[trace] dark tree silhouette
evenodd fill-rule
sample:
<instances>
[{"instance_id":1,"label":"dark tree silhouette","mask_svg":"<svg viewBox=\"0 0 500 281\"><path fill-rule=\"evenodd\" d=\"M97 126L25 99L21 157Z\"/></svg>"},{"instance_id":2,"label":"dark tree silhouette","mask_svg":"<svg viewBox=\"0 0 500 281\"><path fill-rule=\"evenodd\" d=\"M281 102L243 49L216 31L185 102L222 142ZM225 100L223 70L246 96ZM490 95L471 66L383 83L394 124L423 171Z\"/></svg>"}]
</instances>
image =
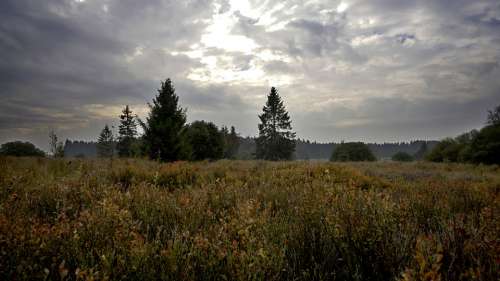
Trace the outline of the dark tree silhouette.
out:
<instances>
[{"instance_id":1,"label":"dark tree silhouette","mask_svg":"<svg viewBox=\"0 0 500 281\"><path fill-rule=\"evenodd\" d=\"M476 163L489 164L500 164L500 122L496 125L492 125L482 128L472 141L470 146L471 156L472 162Z\"/></svg>"},{"instance_id":2,"label":"dark tree silhouette","mask_svg":"<svg viewBox=\"0 0 500 281\"><path fill-rule=\"evenodd\" d=\"M288 160L292 158L293 153L295 150L295 133L291 131L291 121L288 113L275 87L272 87L269 95L268 95L266 104L263 108L263 114L259 115L259 118L261 122L258 126L259 130L259 136L256 141L256 157L259 159L271 160L275 161L280 160Z\"/></svg>"},{"instance_id":3,"label":"dark tree silhouette","mask_svg":"<svg viewBox=\"0 0 500 281\"><path fill-rule=\"evenodd\" d=\"M109 128L107 124L106 124L99 136L97 144L97 152L99 157L101 157L110 158L114 156L114 140L112 132Z\"/></svg>"},{"instance_id":4,"label":"dark tree silhouette","mask_svg":"<svg viewBox=\"0 0 500 281\"><path fill-rule=\"evenodd\" d=\"M488 125L500 125L500 105L493 110L488 111L488 115L487 122Z\"/></svg>"},{"instance_id":5,"label":"dark tree silhouette","mask_svg":"<svg viewBox=\"0 0 500 281\"><path fill-rule=\"evenodd\" d=\"M473 142L477 137L479 133L476 129L471 131L460 135L454 138L446 138L441 141L427 154L425 158L429 161L436 162L471 162L473 157L474 151L471 146Z\"/></svg>"},{"instance_id":6,"label":"dark tree silhouette","mask_svg":"<svg viewBox=\"0 0 500 281\"><path fill-rule=\"evenodd\" d=\"M191 155L190 160L202 160L207 159L214 160L219 159L223 157L224 147L224 140L222 135L219 131L216 125L210 122L200 121L195 121L187 127L186 138L190 146Z\"/></svg>"},{"instance_id":7,"label":"dark tree silhouette","mask_svg":"<svg viewBox=\"0 0 500 281\"><path fill-rule=\"evenodd\" d=\"M186 120L186 111L178 106L178 98L171 80L169 79L162 83L157 95L153 101L153 105L149 104L151 110L145 124L141 123L144 130L144 135L143 139L146 151L151 159L163 161L174 161L187 158L187 147L184 135L184 127Z\"/></svg>"},{"instance_id":8,"label":"dark tree silhouette","mask_svg":"<svg viewBox=\"0 0 500 281\"><path fill-rule=\"evenodd\" d=\"M2 144L0 148L0 156L15 156L20 157L24 156L41 157L45 157L45 153L41 150L37 148L33 144L28 142L14 141L15 142L10 142Z\"/></svg>"},{"instance_id":9,"label":"dark tree silhouette","mask_svg":"<svg viewBox=\"0 0 500 281\"><path fill-rule=\"evenodd\" d=\"M137 125L134 117L128 105L126 105L122 112L120 116L120 123L118 131L119 135L118 136L117 150L120 157L129 157L133 156L133 151L132 146L136 140L137 132Z\"/></svg>"},{"instance_id":10,"label":"dark tree silhouette","mask_svg":"<svg viewBox=\"0 0 500 281\"><path fill-rule=\"evenodd\" d=\"M345 162L348 161L375 161L376 159L369 147L365 144L361 142L350 142L348 143L343 143L339 144L333 152L330 160L333 161Z\"/></svg>"}]
</instances>

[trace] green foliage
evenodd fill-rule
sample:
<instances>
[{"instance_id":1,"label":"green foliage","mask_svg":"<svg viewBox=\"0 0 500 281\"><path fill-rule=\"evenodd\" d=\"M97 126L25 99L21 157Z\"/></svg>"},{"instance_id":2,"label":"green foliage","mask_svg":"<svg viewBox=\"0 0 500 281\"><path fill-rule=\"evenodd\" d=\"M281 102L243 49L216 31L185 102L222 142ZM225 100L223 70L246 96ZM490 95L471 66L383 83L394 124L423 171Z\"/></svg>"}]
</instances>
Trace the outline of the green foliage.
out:
<instances>
[{"instance_id":1,"label":"green foliage","mask_svg":"<svg viewBox=\"0 0 500 281\"><path fill-rule=\"evenodd\" d=\"M21 157L25 156L40 157L45 157L45 153L41 150L37 148L33 144L28 142L15 141L13 142L8 142L1 145L0 150L0 156L14 156Z\"/></svg>"},{"instance_id":2,"label":"green foliage","mask_svg":"<svg viewBox=\"0 0 500 281\"><path fill-rule=\"evenodd\" d=\"M451 138L446 138L438 143L433 149L426 157L427 160L434 162L457 162L458 158L459 151L464 147L455 140Z\"/></svg>"},{"instance_id":3,"label":"green foliage","mask_svg":"<svg viewBox=\"0 0 500 281\"><path fill-rule=\"evenodd\" d=\"M113 134L111 130L109 128L107 124L106 124L99 136L97 143L97 152L99 157L110 158L114 156L115 144Z\"/></svg>"},{"instance_id":4,"label":"green foliage","mask_svg":"<svg viewBox=\"0 0 500 281\"><path fill-rule=\"evenodd\" d=\"M131 155L134 157L147 157L147 154L145 150L144 140L142 136L141 137L135 138L131 145L130 150L131 148Z\"/></svg>"},{"instance_id":5,"label":"green foliage","mask_svg":"<svg viewBox=\"0 0 500 281\"><path fill-rule=\"evenodd\" d=\"M186 139L190 147L191 155L190 159L195 161L208 159L213 160L221 159L223 157L224 149L224 140L223 136L219 131L217 127L211 122L199 121L195 121L187 127L186 132Z\"/></svg>"},{"instance_id":6,"label":"green foliage","mask_svg":"<svg viewBox=\"0 0 500 281\"><path fill-rule=\"evenodd\" d=\"M135 159L118 159L112 163L104 160L0 158L0 280L443 280L498 280L500 269L498 262L499 194L500 175L497 167L426 163L323 163L244 161L226 161L195 163L181 162L163 164Z\"/></svg>"},{"instance_id":7,"label":"green foliage","mask_svg":"<svg viewBox=\"0 0 500 281\"><path fill-rule=\"evenodd\" d=\"M453 139L451 138L447 138L439 142L433 149L426 157L427 160L434 162L470 162L472 159L474 151L470 148L473 141L477 136L478 132L474 130L468 133L465 133Z\"/></svg>"},{"instance_id":8,"label":"green foliage","mask_svg":"<svg viewBox=\"0 0 500 281\"><path fill-rule=\"evenodd\" d=\"M392 156L392 160L394 161L405 162L410 162L415 160L414 157L409 154L405 152L398 152Z\"/></svg>"},{"instance_id":9,"label":"green foliage","mask_svg":"<svg viewBox=\"0 0 500 281\"><path fill-rule=\"evenodd\" d=\"M168 162L188 158L188 148L184 134L184 125L186 121L186 111L178 106L178 98L171 80L168 79L162 83L157 95L153 101L153 105L149 105L151 111L145 123L141 123L144 130L144 134L143 139L146 151L150 159L159 160L163 162Z\"/></svg>"},{"instance_id":10,"label":"green foliage","mask_svg":"<svg viewBox=\"0 0 500 281\"><path fill-rule=\"evenodd\" d=\"M292 157L295 150L295 133L291 131L291 121L283 102L276 89L273 86L269 95L268 95L266 104L263 108L263 114L259 115L259 118L261 122L258 126L259 130L259 136L256 140L256 155L257 159L274 160L290 160Z\"/></svg>"},{"instance_id":11,"label":"green foliage","mask_svg":"<svg viewBox=\"0 0 500 281\"><path fill-rule=\"evenodd\" d=\"M489 111L487 122L488 125L479 131L475 130L461 135L453 139L449 138L443 140L435 146L433 150L427 155L426 159L435 162L467 162L479 164L500 164L500 106L497 106L494 111Z\"/></svg>"},{"instance_id":12,"label":"green foliage","mask_svg":"<svg viewBox=\"0 0 500 281\"><path fill-rule=\"evenodd\" d=\"M500 124L496 125L492 125L482 128L475 138L471 141L470 150L471 158L474 163L493 164L500 164Z\"/></svg>"},{"instance_id":13,"label":"green foliage","mask_svg":"<svg viewBox=\"0 0 500 281\"><path fill-rule=\"evenodd\" d=\"M376 158L371 151L367 145L361 142L351 142L345 143L343 142L336 147L331 156L330 161L344 162L353 161L376 161Z\"/></svg>"},{"instance_id":14,"label":"green foliage","mask_svg":"<svg viewBox=\"0 0 500 281\"><path fill-rule=\"evenodd\" d=\"M122 112L120 116L120 123L118 131L118 140L117 145L118 155L121 157L129 157L136 156L134 152L134 143L136 143L137 129L137 125L134 117L128 105L126 105Z\"/></svg>"}]
</instances>

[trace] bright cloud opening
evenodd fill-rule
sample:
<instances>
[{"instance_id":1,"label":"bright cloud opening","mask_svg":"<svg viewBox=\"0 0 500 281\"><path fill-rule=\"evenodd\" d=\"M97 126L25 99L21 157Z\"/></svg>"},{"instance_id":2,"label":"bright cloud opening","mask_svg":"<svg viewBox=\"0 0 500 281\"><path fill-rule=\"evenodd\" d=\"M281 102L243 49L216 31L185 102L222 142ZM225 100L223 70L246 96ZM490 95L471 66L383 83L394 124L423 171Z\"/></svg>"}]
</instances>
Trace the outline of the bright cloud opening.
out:
<instances>
[{"instance_id":1,"label":"bright cloud opening","mask_svg":"<svg viewBox=\"0 0 500 281\"><path fill-rule=\"evenodd\" d=\"M342 13L346 11L348 8L349 7L347 3L343 2L341 2L337 7L336 9L338 13Z\"/></svg>"}]
</instances>

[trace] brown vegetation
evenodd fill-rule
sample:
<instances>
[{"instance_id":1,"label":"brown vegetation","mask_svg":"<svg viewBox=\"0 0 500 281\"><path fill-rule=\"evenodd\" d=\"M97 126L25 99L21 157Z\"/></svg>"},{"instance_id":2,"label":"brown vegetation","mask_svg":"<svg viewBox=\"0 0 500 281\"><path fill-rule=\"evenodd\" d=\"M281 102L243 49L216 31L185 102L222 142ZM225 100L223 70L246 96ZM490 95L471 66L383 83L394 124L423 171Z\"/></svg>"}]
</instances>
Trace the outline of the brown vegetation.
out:
<instances>
[{"instance_id":1,"label":"brown vegetation","mask_svg":"<svg viewBox=\"0 0 500 281\"><path fill-rule=\"evenodd\" d=\"M0 158L0 280L50 279L93 280L393 280L498 280L500 254L500 196L500 170L495 166L487 167L452 164L400 163L334 163L231 161L162 164L139 160L75 160L20 158Z\"/></svg>"}]
</instances>

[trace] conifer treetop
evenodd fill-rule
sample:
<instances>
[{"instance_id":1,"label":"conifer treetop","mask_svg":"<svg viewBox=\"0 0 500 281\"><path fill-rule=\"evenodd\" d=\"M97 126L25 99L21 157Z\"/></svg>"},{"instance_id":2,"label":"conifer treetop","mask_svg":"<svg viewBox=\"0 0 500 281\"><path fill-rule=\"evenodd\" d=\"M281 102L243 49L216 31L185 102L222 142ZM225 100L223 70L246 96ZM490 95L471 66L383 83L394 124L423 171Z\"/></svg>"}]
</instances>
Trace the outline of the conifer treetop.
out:
<instances>
[{"instance_id":1,"label":"conifer treetop","mask_svg":"<svg viewBox=\"0 0 500 281\"><path fill-rule=\"evenodd\" d=\"M291 131L292 129L290 117L276 88L272 87L267 99L265 106L263 108L263 113L258 116L261 122L258 126L259 132L259 136L256 143L257 145L256 155L258 159L277 160L284 160L291 159L292 155L295 150L295 133Z\"/></svg>"}]
</instances>

